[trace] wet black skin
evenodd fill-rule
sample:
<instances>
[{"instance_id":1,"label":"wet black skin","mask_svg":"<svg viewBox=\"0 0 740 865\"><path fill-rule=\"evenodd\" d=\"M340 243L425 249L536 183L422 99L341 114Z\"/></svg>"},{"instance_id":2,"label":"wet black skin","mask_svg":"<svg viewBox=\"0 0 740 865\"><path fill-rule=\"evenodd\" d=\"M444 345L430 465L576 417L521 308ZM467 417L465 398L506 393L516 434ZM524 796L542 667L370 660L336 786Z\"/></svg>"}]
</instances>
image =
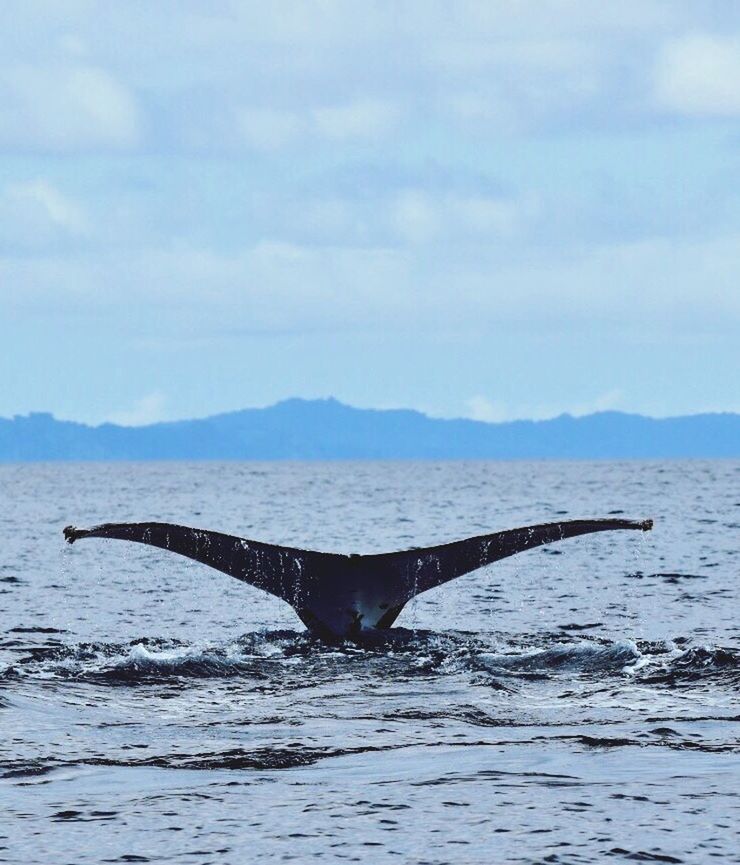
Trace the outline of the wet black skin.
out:
<instances>
[{"instance_id":1,"label":"wet black skin","mask_svg":"<svg viewBox=\"0 0 740 865\"><path fill-rule=\"evenodd\" d=\"M119 539L155 546L196 560L274 595L289 603L309 630L322 638L359 640L391 627L407 602L416 595L496 561L529 549L584 534L623 529L649 531L652 527L652 520L595 519L548 523L504 531L431 547L372 555L346 555L305 550L262 543L216 532L165 523L107 523L88 529L64 528L64 536L70 544L79 539L91 537Z\"/></svg>"}]
</instances>

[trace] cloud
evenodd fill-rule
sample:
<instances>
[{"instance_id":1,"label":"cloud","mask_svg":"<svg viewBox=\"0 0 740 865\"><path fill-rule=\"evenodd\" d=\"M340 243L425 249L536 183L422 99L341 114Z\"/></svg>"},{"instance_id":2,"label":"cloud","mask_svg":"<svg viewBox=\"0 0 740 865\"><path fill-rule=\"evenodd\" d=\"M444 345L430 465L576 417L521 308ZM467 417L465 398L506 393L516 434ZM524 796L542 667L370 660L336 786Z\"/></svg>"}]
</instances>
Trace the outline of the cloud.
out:
<instances>
[{"instance_id":1,"label":"cloud","mask_svg":"<svg viewBox=\"0 0 740 865\"><path fill-rule=\"evenodd\" d=\"M159 422L165 419L165 410L166 400L162 392L152 392L138 400L129 408L111 414L106 418L107 422L123 426L142 426Z\"/></svg>"},{"instance_id":2,"label":"cloud","mask_svg":"<svg viewBox=\"0 0 740 865\"><path fill-rule=\"evenodd\" d=\"M407 190L398 195L391 208L391 224L397 231L401 238L413 244L425 243L434 240L441 233L443 221L440 210L431 196L421 190Z\"/></svg>"},{"instance_id":3,"label":"cloud","mask_svg":"<svg viewBox=\"0 0 740 865\"><path fill-rule=\"evenodd\" d=\"M86 235L90 228L88 217L81 205L45 179L37 178L29 181L9 184L0 194L0 249L4 248L19 251L38 251L76 241Z\"/></svg>"},{"instance_id":4,"label":"cloud","mask_svg":"<svg viewBox=\"0 0 740 865\"><path fill-rule=\"evenodd\" d=\"M740 116L740 38L732 36L690 35L665 43L659 52L656 64L654 85L655 101L659 107L682 115L730 117Z\"/></svg>"},{"instance_id":5,"label":"cloud","mask_svg":"<svg viewBox=\"0 0 740 865\"><path fill-rule=\"evenodd\" d=\"M467 194L455 191L427 191L423 188L401 190L390 203L390 224L402 241L416 245L439 241L463 243L477 243L511 237L534 218L537 209L533 200L482 194Z\"/></svg>"},{"instance_id":6,"label":"cloud","mask_svg":"<svg viewBox=\"0 0 740 865\"><path fill-rule=\"evenodd\" d=\"M492 400L482 395L477 395L470 398L466 401L467 417L472 420L495 423L507 420L513 419L510 406L501 401ZM528 417L531 415L522 415Z\"/></svg>"},{"instance_id":7,"label":"cloud","mask_svg":"<svg viewBox=\"0 0 740 865\"><path fill-rule=\"evenodd\" d=\"M345 383L341 396L360 403L368 392L402 405L419 401L456 411L466 395L479 394L470 411L491 419L590 407L617 385L667 403L690 388L718 406L734 386L735 346L740 319L740 207L731 126L714 118L737 118L740 3L649 0L480 0L356 3L328 0L108 3L97 0L5 0L0 9L0 320L7 349L4 400L24 402L36 379L39 407L76 390L94 413L107 392L119 419L138 422L162 415L154 395L167 393L174 415L191 406L233 382L236 405L251 391L293 393ZM73 375L83 356L99 389ZM395 373L418 363L416 379ZM384 372L368 377L366 356ZM190 385L200 375L204 382L200 397ZM704 340L694 356L680 348ZM146 340L151 354L131 349Z\"/></svg>"},{"instance_id":8,"label":"cloud","mask_svg":"<svg viewBox=\"0 0 740 865\"><path fill-rule=\"evenodd\" d=\"M614 56L609 46L599 51L594 41L567 37L538 40L519 38L510 42L500 38L486 40L438 40L431 50L429 62L441 79L441 109L469 127L477 125L509 135L519 134L528 128L546 125L553 119L576 116L585 119L598 113L600 101L608 90Z\"/></svg>"},{"instance_id":9,"label":"cloud","mask_svg":"<svg viewBox=\"0 0 740 865\"><path fill-rule=\"evenodd\" d=\"M371 141L382 138L389 134L399 121L400 112L397 106L388 101L376 100L360 100L351 102L298 109L284 109L241 107L235 113L238 134L250 146L261 151L275 151L291 146L304 146L311 141L333 141L344 143Z\"/></svg>"},{"instance_id":10,"label":"cloud","mask_svg":"<svg viewBox=\"0 0 740 865\"><path fill-rule=\"evenodd\" d=\"M238 132L248 145L258 150L270 151L279 149L296 142L305 126L305 122L299 113L293 111L258 108L241 108L236 111L236 121Z\"/></svg>"},{"instance_id":11,"label":"cloud","mask_svg":"<svg viewBox=\"0 0 740 865\"><path fill-rule=\"evenodd\" d=\"M737 291L737 263L740 252L740 234L690 244L683 239L606 245L577 256L561 255L558 249L534 256L526 245L514 255L507 244L452 245L439 243L407 248L304 245L266 240L234 252L174 245L156 249L118 249L101 258L95 251L46 257L37 261L0 256L0 298L6 311L31 316L83 315L117 330L214 334L232 330L277 334L291 332L443 333L492 334L510 332L588 334L634 331L675 335L735 332L740 321L740 295Z\"/></svg>"},{"instance_id":12,"label":"cloud","mask_svg":"<svg viewBox=\"0 0 740 865\"><path fill-rule=\"evenodd\" d=\"M576 417L619 408L625 405L624 392L616 388L605 392L588 401L575 403L569 406L557 405L549 405L545 403L512 403L501 400L492 400L485 396L476 395L466 401L467 417L473 420L495 423L524 419L533 420L545 420L566 413Z\"/></svg>"},{"instance_id":13,"label":"cloud","mask_svg":"<svg viewBox=\"0 0 740 865\"><path fill-rule=\"evenodd\" d=\"M18 65L0 70L0 147L4 149L37 152L66 152L82 150L127 150L137 145L141 136L141 114L137 101L130 89L102 69L90 66L38 66Z\"/></svg>"},{"instance_id":14,"label":"cloud","mask_svg":"<svg viewBox=\"0 0 740 865\"><path fill-rule=\"evenodd\" d=\"M361 99L342 105L328 106L316 108L312 113L314 123L318 134L328 139L342 141L380 138L388 134L399 120L399 108L390 102L377 99Z\"/></svg>"},{"instance_id":15,"label":"cloud","mask_svg":"<svg viewBox=\"0 0 740 865\"><path fill-rule=\"evenodd\" d=\"M517 136L533 130L596 128L655 123L654 114L643 109L642 94L650 86L655 45L711 20L713 15L681 0L668 4L654 0L626 0L617 7L578 0L538 0L444 3L413 0L396 5L295 2L273 6L252 2L157 4L108 4L67 0L62 13L43 2L10 3L0 4L0 147L29 152L126 151L146 142L148 152L231 153L246 148L268 153L289 148L304 152L308 142L333 157L332 149L392 140L410 147L415 138L424 148L443 138L452 149L468 134Z\"/></svg>"}]
</instances>

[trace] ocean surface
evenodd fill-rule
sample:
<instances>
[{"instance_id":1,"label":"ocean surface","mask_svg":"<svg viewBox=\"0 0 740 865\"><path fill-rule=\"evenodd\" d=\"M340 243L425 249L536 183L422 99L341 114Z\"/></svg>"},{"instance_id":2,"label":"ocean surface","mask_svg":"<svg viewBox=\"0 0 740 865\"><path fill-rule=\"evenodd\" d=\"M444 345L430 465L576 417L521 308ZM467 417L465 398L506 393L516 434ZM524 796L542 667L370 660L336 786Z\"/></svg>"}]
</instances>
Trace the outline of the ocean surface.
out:
<instances>
[{"instance_id":1,"label":"ocean surface","mask_svg":"<svg viewBox=\"0 0 740 865\"><path fill-rule=\"evenodd\" d=\"M108 863L368 862L445 863L740 862L740 462L646 462L616 463L210 463L4 465L0 473L0 863ZM218 572L166 552L118 541L86 540L67 547L60 531L66 524L154 520L184 523L275 543L330 551L373 552L421 546L542 521L615 515L655 519L654 532L608 532L526 552L432 590L407 606L386 644L367 648L324 645L307 635L290 607Z\"/></svg>"}]
</instances>

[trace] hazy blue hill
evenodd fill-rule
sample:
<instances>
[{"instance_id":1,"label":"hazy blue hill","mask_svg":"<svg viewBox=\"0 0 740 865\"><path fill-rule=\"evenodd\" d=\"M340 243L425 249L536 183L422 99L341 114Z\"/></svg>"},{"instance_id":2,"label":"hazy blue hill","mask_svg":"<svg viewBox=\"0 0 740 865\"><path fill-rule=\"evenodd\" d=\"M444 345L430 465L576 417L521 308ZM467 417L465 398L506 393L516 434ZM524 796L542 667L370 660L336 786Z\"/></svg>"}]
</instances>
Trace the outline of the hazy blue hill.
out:
<instances>
[{"instance_id":1,"label":"hazy blue hill","mask_svg":"<svg viewBox=\"0 0 740 865\"><path fill-rule=\"evenodd\" d=\"M130 427L105 424L95 427L56 419L47 412L0 420L0 461L72 460L227 459L505 458L740 457L740 415L726 413L659 419L617 412L602 412L578 418L567 415L544 421L519 421L493 424L467 420L438 420L410 410L375 410L351 408L333 399L323 400L290 399L264 409L247 409L207 418Z\"/></svg>"}]
</instances>

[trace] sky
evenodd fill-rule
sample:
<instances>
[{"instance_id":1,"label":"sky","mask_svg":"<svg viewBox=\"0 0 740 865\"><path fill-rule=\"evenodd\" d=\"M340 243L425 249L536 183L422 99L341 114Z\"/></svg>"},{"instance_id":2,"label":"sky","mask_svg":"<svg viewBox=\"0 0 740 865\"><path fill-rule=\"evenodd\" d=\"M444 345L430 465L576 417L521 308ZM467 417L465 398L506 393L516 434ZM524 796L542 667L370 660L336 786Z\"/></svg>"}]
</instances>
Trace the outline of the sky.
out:
<instances>
[{"instance_id":1,"label":"sky","mask_svg":"<svg viewBox=\"0 0 740 865\"><path fill-rule=\"evenodd\" d=\"M740 409L740 4L730 0L520 0L381 2L189 0L2 0L0 24L0 417L42 410L79 421L139 424L266 405L287 397L334 397L358 407L413 407L435 416L502 420L614 409L660 416Z\"/></svg>"}]
</instances>

